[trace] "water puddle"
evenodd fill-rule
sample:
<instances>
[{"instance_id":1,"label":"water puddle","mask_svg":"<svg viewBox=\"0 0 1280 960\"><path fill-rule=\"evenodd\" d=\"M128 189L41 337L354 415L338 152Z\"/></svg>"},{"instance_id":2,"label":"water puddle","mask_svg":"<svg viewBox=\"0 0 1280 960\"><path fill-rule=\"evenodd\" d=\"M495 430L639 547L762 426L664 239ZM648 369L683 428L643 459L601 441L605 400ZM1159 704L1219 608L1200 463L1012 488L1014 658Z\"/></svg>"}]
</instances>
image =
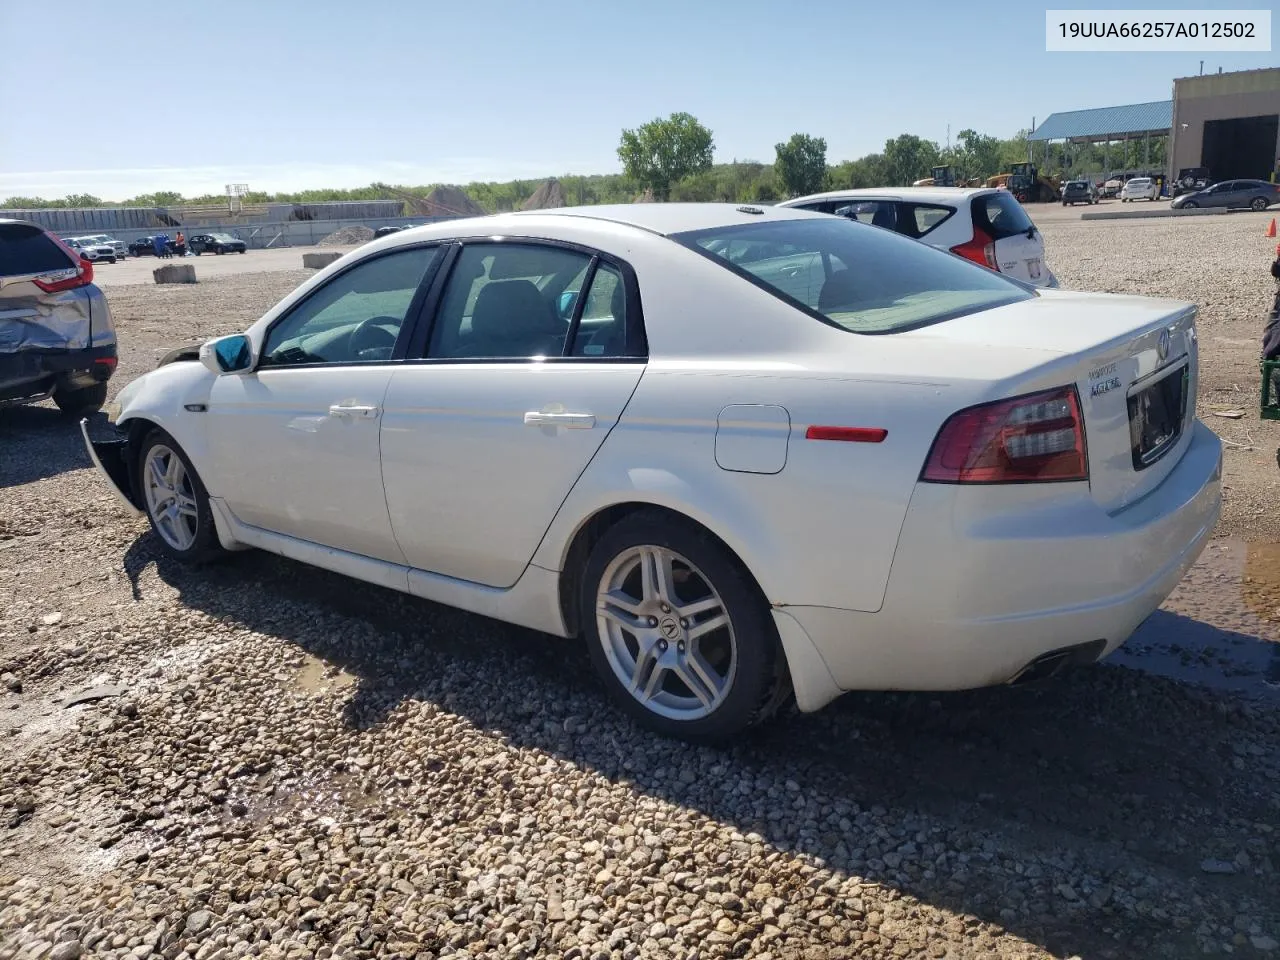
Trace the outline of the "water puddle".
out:
<instances>
[{"instance_id":1,"label":"water puddle","mask_svg":"<svg viewBox=\"0 0 1280 960\"><path fill-rule=\"evenodd\" d=\"M1280 700L1280 544L1266 543L1249 544L1235 539L1214 540L1163 606L1107 661L1163 676L1255 697Z\"/></svg>"},{"instance_id":2,"label":"water puddle","mask_svg":"<svg viewBox=\"0 0 1280 960\"><path fill-rule=\"evenodd\" d=\"M323 660L308 654L302 665L289 683L288 689L292 692L308 695L325 692L340 692L355 683L355 676Z\"/></svg>"}]
</instances>

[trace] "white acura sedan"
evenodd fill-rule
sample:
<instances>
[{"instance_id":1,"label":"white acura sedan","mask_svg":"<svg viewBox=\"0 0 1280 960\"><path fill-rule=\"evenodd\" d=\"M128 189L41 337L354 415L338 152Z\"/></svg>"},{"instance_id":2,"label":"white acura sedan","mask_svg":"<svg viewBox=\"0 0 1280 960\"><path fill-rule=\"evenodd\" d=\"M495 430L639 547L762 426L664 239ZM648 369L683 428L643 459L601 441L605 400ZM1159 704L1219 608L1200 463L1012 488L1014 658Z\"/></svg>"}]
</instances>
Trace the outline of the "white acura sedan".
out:
<instances>
[{"instance_id":1,"label":"white acura sedan","mask_svg":"<svg viewBox=\"0 0 1280 960\"><path fill-rule=\"evenodd\" d=\"M95 463L130 509L146 514L166 552L192 562L252 546L409 593L561 636L583 635L601 678L620 704L656 731L717 742L762 719L790 697L813 711L849 689L951 690L1038 678L1110 654L1160 604L1199 554L1220 513L1221 443L1195 416L1198 350L1191 304L1037 289L875 226L798 210L714 205L648 204L521 213L440 223L393 234L349 254L295 290L244 334L218 338L128 384L115 402L116 440L86 440Z\"/></svg>"}]
</instances>

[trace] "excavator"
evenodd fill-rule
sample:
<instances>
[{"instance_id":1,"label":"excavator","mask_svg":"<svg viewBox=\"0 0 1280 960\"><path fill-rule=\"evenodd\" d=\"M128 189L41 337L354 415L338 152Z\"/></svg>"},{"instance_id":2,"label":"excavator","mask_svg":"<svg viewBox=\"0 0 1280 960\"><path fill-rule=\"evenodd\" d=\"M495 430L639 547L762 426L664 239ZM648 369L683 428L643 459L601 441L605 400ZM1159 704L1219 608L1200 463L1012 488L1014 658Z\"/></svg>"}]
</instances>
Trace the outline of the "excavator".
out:
<instances>
[{"instance_id":1,"label":"excavator","mask_svg":"<svg viewBox=\"0 0 1280 960\"><path fill-rule=\"evenodd\" d=\"M932 167L932 177L915 181L912 185L918 187L929 186L952 187L973 187L982 185L981 178L966 179L957 175L954 166L950 165Z\"/></svg>"},{"instance_id":2,"label":"excavator","mask_svg":"<svg viewBox=\"0 0 1280 960\"><path fill-rule=\"evenodd\" d=\"M987 186L1003 186L1015 195L1020 203L1037 202L1053 202L1061 197L1061 188L1059 182L1054 178L1039 175L1036 166L1031 163L1013 163L1008 174L1002 174L987 180Z\"/></svg>"}]
</instances>

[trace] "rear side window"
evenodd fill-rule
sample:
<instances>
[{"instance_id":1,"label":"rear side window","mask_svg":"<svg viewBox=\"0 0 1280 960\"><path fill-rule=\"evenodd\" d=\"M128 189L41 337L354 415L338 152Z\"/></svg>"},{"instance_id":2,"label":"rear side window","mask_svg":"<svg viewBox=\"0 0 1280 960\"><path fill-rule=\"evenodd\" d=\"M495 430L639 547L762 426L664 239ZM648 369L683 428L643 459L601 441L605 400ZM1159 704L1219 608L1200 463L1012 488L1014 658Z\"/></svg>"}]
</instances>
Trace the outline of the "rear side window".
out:
<instances>
[{"instance_id":1,"label":"rear side window","mask_svg":"<svg viewBox=\"0 0 1280 960\"><path fill-rule=\"evenodd\" d=\"M824 322L857 333L890 333L944 321L962 315L1030 298L1030 294L1021 286L988 269L887 231L833 217L748 224L677 234L671 237L737 274L781 300ZM734 261L729 252L744 247L771 247L780 253L760 259Z\"/></svg>"},{"instance_id":2,"label":"rear side window","mask_svg":"<svg viewBox=\"0 0 1280 960\"><path fill-rule=\"evenodd\" d=\"M972 202L974 224L996 241L1027 233L1035 226L1015 197L1006 191L1000 191L995 193L978 196Z\"/></svg>"},{"instance_id":3,"label":"rear side window","mask_svg":"<svg viewBox=\"0 0 1280 960\"><path fill-rule=\"evenodd\" d=\"M833 214L873 225L887 228L919 240L951 217L955 212L953 207L937 204L871 199L844 199L823 201L803 205L801 209Z\"/></svg>"},{"instance_id":4,"label":"rear side window","mask_svg":"<svg viewBox=\"0 0 1280 960\"><path fill-rule=\"evenodd\" d=\"M74 264L63 250L39 228L29 224L0 224L0 276L18 276L43 273L66 269Z\"/></svg>"}]
</instances>

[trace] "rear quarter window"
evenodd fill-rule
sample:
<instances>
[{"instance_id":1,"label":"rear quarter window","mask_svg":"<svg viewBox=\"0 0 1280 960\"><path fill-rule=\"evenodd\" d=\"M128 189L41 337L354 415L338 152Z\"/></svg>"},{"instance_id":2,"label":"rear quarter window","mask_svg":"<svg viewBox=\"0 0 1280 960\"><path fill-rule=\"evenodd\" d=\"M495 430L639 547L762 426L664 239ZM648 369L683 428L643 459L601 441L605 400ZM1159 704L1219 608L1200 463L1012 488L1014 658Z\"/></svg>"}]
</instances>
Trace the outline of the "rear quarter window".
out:
<instances>
[{"instance_id":1,"label":"rear quarter window","mask_svg":"<svg viewBox=\"0 0 1280 960\"><path fill-rule=\"evenodd\" d=\"M1022 206L1013 195L1005 191L977 196L972 202L973 223L996 241L1026 233L1035 226Z\"/></svg>"},{"instance_id":2,"label":"rear quarter window","mask_svg":"<svg viewBox=\"0 0 1280 960\"><path fill-rule=\"evenodd\" d=\"M67 269L74 264L64 251L39 228L29 224L0 224L0 276L19 276Z\"/></svg>"}]
</instances>

